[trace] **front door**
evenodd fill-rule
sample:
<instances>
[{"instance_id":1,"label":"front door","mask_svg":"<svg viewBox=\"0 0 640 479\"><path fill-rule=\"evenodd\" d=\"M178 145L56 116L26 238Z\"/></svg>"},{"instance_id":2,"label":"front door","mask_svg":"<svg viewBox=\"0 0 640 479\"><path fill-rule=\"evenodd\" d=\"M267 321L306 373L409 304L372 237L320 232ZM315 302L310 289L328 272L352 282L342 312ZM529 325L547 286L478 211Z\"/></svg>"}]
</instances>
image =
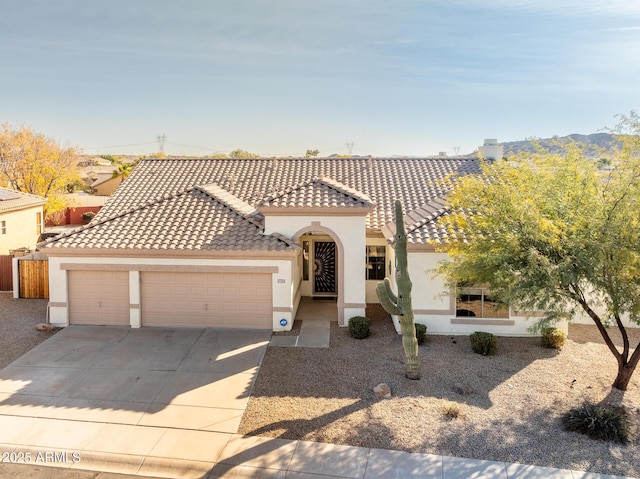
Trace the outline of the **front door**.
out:
<instances>
[{"instance_id":1,"label":"front door","mask_svg":"<svg viewBox=\"0 0 640 479\"><path fill-rule=\"evenodd\" d=\"M336 296L336 246L334 242L330 241L314 241L314 294L321 295L332 296Z\"/></svg>"}]
</instances>

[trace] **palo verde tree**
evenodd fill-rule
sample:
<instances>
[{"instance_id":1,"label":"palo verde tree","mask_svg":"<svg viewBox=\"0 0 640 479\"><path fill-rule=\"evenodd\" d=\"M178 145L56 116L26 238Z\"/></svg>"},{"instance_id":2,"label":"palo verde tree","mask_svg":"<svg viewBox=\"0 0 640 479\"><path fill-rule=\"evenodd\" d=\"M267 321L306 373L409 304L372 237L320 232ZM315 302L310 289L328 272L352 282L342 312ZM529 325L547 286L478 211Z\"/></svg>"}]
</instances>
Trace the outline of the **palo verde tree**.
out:
<instances>
[{"instance_id":1,"label":"palo verde tree","mask_svg":"<svg viewBox=\"0 0 640 479\"><path fill-rule=\"evenodd\" d=\"M440 246L450 257L437 268L453 285L461 283L489 284L498 299L523 311L542 311L547 314L532 329L537 329L571 317L581 311L592 320L617 362L618 372L612 388L625 391L640 359L640 345L630 345L624 319L640 325L640 167L640 122L634 112L621 118L616 137L622 146L612 155L610 168L598 169L598 163L586 157L582 148L575 144L568 145L563 154L551 154L544 151L481 164L481 174L454 178L448 199L452 212L439 221L450 231L449 242ZM622 347L617 347L611 337L617 329L622 339Z\"/></svg>"},{"instance_id":2,"label":"palo verde tree","mask_svg":"<svg viewBox=\"0 0 640 479\"><path fill-rule=\"evenodd\" d=\"M79 177L76 171L77 154L75 149L61 146L53 139L24 126L14 127L8 124L3 124L0 130L0 186L8 186L15 190L44 197L48 200L45 206L45 213L49 214L63 209L66 205L63 196L67 191L67 186L78 181Z\"/></svg>"},{"instance_id":3,"label":"palo verde tree","mask_svg":"<svg viewBox=\"0 0 640 479\"><path fill-rule=\"evenodd\" d=\"M377 284L376 292L382 306L389 314L398 316L401 328L403 348L407 359L407 368L406 377L413 380L418 380L421 376L418 357L418 349L411 295L412 285L409 274L408 266L407 239L401 202L396 200L395 205L396 227L395 240L396 262L396 281L398 288L398 295L393 292L389 278Z\"/></svg>"}]
</instances>

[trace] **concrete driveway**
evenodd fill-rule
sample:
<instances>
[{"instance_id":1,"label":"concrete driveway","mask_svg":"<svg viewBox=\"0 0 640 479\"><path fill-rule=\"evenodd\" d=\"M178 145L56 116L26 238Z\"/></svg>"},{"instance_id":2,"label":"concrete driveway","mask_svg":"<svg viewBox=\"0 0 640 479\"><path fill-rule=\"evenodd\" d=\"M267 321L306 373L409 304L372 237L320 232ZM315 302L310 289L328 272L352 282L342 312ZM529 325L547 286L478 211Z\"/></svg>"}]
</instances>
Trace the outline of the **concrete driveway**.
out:
<instances>
[{"instance_id":1,"label":"concrete driveway","mask_svg":"<svg viewBox=\"0 0 640 479\"><path fill-rule=\"evenodd\" d=\"M239 330L95 327L89 326L71 326L61 331L0 371L0 452L13 462L29 462L42 465L101 469L106 464L111 471L154 475L163 469L163 464L172 469L181 461L195 461L205 466L215 460L237 430L272 331Z\"/></svg>"}]
</instances>

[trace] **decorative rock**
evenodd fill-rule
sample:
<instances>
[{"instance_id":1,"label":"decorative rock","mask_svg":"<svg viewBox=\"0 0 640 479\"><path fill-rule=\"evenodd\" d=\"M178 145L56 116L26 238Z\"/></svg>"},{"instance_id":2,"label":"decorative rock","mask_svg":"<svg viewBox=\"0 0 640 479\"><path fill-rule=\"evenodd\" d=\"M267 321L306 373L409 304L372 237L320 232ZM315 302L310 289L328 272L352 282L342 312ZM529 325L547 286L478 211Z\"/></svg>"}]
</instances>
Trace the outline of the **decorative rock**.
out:
<instances>
[{"instance_id":1,"label":"decorative rock","mask_svg":"<svg viewBox=\"0 0 640 479\"><path fill-rule=\"evenodd\" d=\"M452 388L454 392L460 395L470 395L474 393L475 391L470 387L461 383L455 383Z\"/></svg>"},{"instance_id":2,"label":"decorative rock","mask_svg":"<svg viewBox=\"0 0 640 479\"><path fill-rule=\"evenodd\" d=\"M45 331L47 332L56 330L58 328L50 324L40 323L36 326L36 330L39 331Z\"/></svg>"},{"instance_id":3,"label":"decorative rock","mask_svg":"<svg viewBox=\"0 0 640 479\"><path fill-rule=\"evenodd\" d=\"M379 384L373 388L374 394L375 392L376 397L383 398L390 398L391 396L391 391L389 386L385 383L381 383Z\"/></svg>"}]
</instances>

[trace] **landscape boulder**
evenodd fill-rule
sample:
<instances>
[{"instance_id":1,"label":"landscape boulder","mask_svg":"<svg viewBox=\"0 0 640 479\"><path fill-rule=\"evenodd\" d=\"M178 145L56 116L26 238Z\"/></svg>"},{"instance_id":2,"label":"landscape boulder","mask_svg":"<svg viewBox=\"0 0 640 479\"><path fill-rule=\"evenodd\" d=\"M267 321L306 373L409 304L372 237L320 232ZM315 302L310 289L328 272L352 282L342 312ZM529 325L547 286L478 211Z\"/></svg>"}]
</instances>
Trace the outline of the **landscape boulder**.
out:
<instances>
[{"instance_id":1,"label":"landscape boulder","mask_svg":"<svg viewBox=\"0 0 640 479\"><path fill-rule=\"evenodd\" d=\"M376 396L376 397L383 398L390 398L391 396L391 391L389 386L385 383L381 383L379 384L373 388L373 391Z\"/></svg>"}]
</instances>

